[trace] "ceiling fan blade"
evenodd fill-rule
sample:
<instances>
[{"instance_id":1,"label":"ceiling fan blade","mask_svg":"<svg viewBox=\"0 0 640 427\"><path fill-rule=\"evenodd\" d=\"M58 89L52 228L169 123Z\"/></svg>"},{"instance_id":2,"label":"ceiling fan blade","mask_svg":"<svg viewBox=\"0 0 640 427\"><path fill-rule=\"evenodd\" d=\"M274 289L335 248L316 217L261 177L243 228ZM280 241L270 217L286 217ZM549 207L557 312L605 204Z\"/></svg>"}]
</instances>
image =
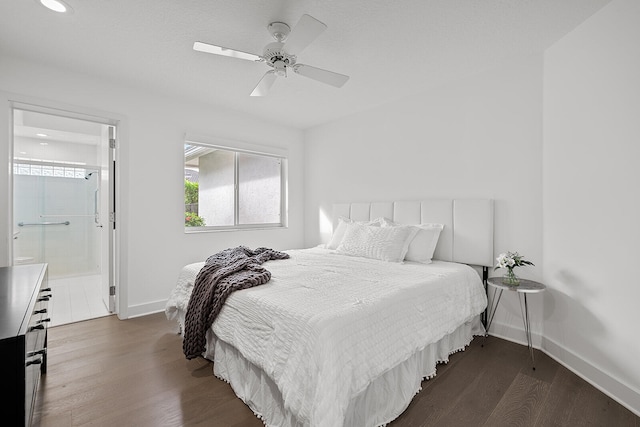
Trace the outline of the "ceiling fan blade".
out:
<instances>
[{"instance_id":1,"label":"ceiling fan blade","mask_svg":"<svg viewBox=\"0 0 640 427\"><path fill-rule=\"evenodd\" d=\"M305 14L300 19L293 29L285 42L285 49L288 53L297 55L302 51L328 27L325 24L310 16Z\"/></svg>"},{"instance_id":2,"label":"ceiling fan blade","mask_svg":"<svg viewBox=\"0 0 640 427\"><path fill-rule=\"evenodd\" d=\"M274 70L270 70L265 73L253 91L250 96L265 96L268 92L271 87L274 83L277 77Z\"/></svg>"},{"instance_id":3,"label":"ceiling fan blade","mask_svg":"<svg viewBox=\"0 0 640 427\"><path fill-rule=\"evenodd\" d=\"M263 58L257 55L245 52L200 42L194 42L193 49L197 51L231 57L248 60L255 61L259 61Z\"/></svg>"},{"instance_id":4,"label":"ceiling fan blade","mask_svg":"<svg viewBox=\"0 0 640 427\"><path fill-rule=\"evenodd\" d=\"M340 88L349 80L349 76L344 75L314 67L302 64L297 64L292 67L296 73L315 80Z\"/></svg>"}]
</instances>

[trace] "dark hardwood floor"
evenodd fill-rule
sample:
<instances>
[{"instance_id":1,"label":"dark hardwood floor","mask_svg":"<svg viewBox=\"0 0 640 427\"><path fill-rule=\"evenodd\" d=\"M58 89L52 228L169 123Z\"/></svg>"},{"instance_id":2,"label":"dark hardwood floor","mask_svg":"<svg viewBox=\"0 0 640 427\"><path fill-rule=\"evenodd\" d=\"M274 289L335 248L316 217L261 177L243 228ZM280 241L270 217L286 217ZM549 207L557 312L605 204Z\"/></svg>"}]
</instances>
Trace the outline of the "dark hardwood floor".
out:
<instances>
[{"instance_id":1,"label":"dark hardwood floor","mask_svg":"<svg viewBox=\"0 0 640 427\"><path fill-rule=\"evenodd\" d=\"M235 396L229 385L213 376L211 363L202 359L186 360L182 353L181 339L176 322L165 319L163 313L122 321L113 316L49 328L48 372L42 379L36 407L35 422L36 426L194 426L264 426L243 402ZM418 426L640 426L640 418L635 415L539 351L535 352L537 369L532 371L527 347L489 336L482 348L482 339L476 338L466 350L452 355L448 364L440 365L436 377L422 383L422 390L398 419L391 423L391 427Z\"/></svg>"}]
</instances>

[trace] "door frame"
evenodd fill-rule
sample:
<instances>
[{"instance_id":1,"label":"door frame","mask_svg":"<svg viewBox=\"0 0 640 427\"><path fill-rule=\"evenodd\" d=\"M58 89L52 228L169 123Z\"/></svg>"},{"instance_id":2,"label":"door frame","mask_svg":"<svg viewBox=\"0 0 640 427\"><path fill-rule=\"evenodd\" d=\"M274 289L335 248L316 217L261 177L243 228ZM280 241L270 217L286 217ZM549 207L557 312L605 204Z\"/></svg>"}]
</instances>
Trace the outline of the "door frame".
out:
<instances>
[{"instance_id":1,"label":"door frame","mask_svg":"<svg viewBox=\"0 0 640 427\"><path fill-rule=\"evenodd\" d=\"M120 148L127 125L126 118L118 114L69 105L0 91L0 102L6 105L7 120L0 124L0 139L3 133L7 137L6 144L8 149L0 154L0 163L6 164L8 180L3 184L4 179L0 178L0 186L6 188L7 216L5 223L0 225L0 238L6 236L6 242L4 250L0 254L0 265L13 265L13 159L14 140L13 129L13 109L18 109L95 122L117 128L118 141L113 154L112 165L120 165ZM123 319L121 311L126 311L126 290L122 280L121 257L121 227L119 226L113 229L111 246L109 250L112 255L113 265L109 266L113 277L116 295L113 314ZM115 172L110 179L110 185L115 193L112 200L115 209L121 207L120 198L120 168L114 166ZM120 217L114 211L114 218ZM108 225L114 226L109 221ZM1 256L4 251L6 256Z\"/></svg>"}]
</instances>

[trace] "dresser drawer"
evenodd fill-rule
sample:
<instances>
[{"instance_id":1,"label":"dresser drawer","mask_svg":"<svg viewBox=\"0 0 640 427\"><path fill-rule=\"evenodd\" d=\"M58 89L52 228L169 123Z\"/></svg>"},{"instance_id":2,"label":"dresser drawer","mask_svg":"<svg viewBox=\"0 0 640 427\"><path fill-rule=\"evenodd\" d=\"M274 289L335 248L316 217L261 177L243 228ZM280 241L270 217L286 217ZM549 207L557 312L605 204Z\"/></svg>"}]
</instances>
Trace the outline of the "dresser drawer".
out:
<instances>
[{"instance_id":1,"label":"dresser drawer","mask_svg":"<svg viewBox=\"0 0 640 427\"><path fill-rule=\"evenodd\" d=\"M24 365L25 375L24 373L25 382L24 387L25 425L28 425L35 405L35 400L42 370L45 365L46 350L43 345L41 348L38 344L40 342L44 343L46 336L46 326L45 329L37 329L29 331L25 335L25 352Z\"/></svg>"},{"instance_id":2,"label":"dresser drawer","mask_svg":"<svg viewBox=\"0 0 640 427\"><path fill-rule=\"evenodd\" d=\"M47 285L46 277L38 294L29 324L29 332L36 332L37 336L34 348L30 349L30 351L41 352L46 349L46 343L47 329L51 319L50 320L49 309L50 305L49 301L52 297L51 289ZM27 356L29 356L29 352L26 352Z\"/></svg>"},{"instance_id":3,"label":"dresser drawer","mask_svg":"<svg viewBox=\"0 0 640 427\"><path fill-rule=\"evenodd\" d=\"M24 420L24 425L30 425L40 377L46 371L47 353L47 328L49 321L49 301L52 296L47 283L47 264L34 264L0 268L0 372L6 392L3 401L3 418L13 420Z\"/></svg>"}]
</instances>

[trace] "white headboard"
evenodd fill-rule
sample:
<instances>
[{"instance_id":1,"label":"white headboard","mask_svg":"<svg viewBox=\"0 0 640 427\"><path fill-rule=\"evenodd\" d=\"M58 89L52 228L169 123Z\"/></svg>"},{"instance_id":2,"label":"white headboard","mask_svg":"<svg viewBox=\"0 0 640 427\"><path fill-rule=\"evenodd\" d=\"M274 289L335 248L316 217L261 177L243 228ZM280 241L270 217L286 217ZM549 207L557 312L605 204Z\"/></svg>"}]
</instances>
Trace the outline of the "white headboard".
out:
<instances>
[{"instance_id":1,"label":"white headboard","mask_svg":"<svg viewBox=\"0 0 640 427\"><path fill-rule=\"evenodd\" d=\"M401 224L416 225L423 223L440 223L445 225L440 237L434 255L434 259L457 262L466 264L490 267L494 265L493 239L494 233L494 215L493 200L487 199L428 199L417 201L376 202L342 203L333 205L333 230L337 226L339 217L344 217L359 221L365 221L385 217Z\"/></svg>"}]
</instances>

